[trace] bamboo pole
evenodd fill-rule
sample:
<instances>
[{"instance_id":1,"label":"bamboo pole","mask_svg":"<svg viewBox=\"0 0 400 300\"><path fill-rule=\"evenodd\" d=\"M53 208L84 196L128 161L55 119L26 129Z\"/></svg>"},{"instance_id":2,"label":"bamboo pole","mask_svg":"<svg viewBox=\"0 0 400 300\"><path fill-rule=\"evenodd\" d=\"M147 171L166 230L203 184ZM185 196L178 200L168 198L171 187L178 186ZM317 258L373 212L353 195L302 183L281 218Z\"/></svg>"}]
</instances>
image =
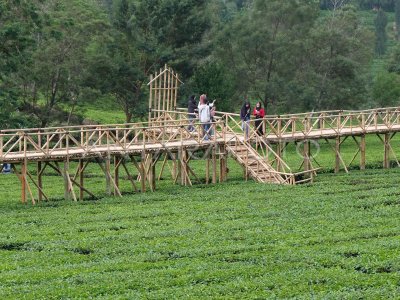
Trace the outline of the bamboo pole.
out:
<instances>
[{"instance_id":1,"label":"bamboo pole","mask_svg":"<svg viewBox=\"0 0 400 300\"><path fill-rule=\"evenodd\" d=\"M361 136L360 147L360 168L361 170L365 170L366 166L366 139L365 135L363 135Z\"/></svg>"},{"instance_id":2,"label":"bamboo pole","mask_svg":"<svg viewBox=\"0 0 400 300\"><path fill-rule=\"evenodd\" d=\"M226 149L225 145L220 145L219 148L219 152L220 160L219 158L220 163L219 178L220 183L224 182L226 179L227 168L226 163Z\"/></svg>"},{"instance_id":3,"label":"bamboo pole","mask_svg":"<svg viewBox=\"0 0 400 300\"><path fill-rule=\"evenodd\" d=\"M390 135L389 133L385 133L384 136L384 157L383 168L387 169L390 168Z\"/></svg>"},{"instance_id":4,"label":"bamboo pole","mask_svg":"<svg viewBox=\"0 0 400 300\"><path fill-rule=\"evenodd\" d=\"M167 82L167 88L166 109L167 111L171 111L172 110L170 106L172 106L171 95L171 70L169 67L168 71Z\"/></svg>"},{"instance_id":5,"label":"bamboo pole","mask_svg":"<svg viewBox=\"0 0 400 300\"><path fill-rule=\"evenodd\" d=\"M215 184L217 183L217 159L216 150L216 146L214 145L212 152L212 166L213 170L212 177L212 183Z\"/></svg>"},{"instance_id":6,"label":"bamboo pole","mask_svg":"<svg viewBox=\"0 0 400 300\"><path fill-rule=\"evenodd\" d=\"M165 113L166 107L166 90L167 78L166 65L165 65L163 77L163 84L162 82L163 90L162 107L162 109Z\"/></svg>"},{"instance_id":7,"label":"bamboo pole","mask_svg":"<svg viewBox=\"0 0 400 300\"><path fill-rule=\"evenodd\" d=\"M149 100L149 104L148 121L150 125L152 117L153 100L153 76L151 73L150 78L150 91Z\"/></svg>"},{"instance_id":8,"label":"bamboo pole","mask_svg":"<svg viewBox=\"0 0 400 300\"><path fill-rule=\"evenodd\" d=\"M310 146L310 142L309 140L305 140L303 145L304 149L303 148L304 170L305 172L309 172L312 168L311 165L310 156L311 158ZM309 173L305 173L305 177L309 178L312 175Z\"/></svg>"},{"instance_id":9,"label":"bamboo pole","mask_svg":"<svg viewBox=\"0 0 400 300\"><path fill-rule=\"evenodd\" d=\"M117 188L114 188L114 196L118 196L117 189L118 187L119 190L119 170L121 161L120 157L116 156L114 158L114 179L115 185Z\"/></svg>"},{"instance_id":10,"label":"bamboo pole","mask_svg":"<svg viewBox=\"0 0 400 300\"><path fill-rule=\"evenodd\" d=\"M142 193L146 192L146 171L145 173L146 167L146 154L144 150L143 150L141 154L140 172L140 176L141 190Z\"/></svg>"},{"instance_id":11,"label":"bamboo pole","mask_svg":"<svg viewBox=\"0 0 400 300\"><path fill-rule=\"evenodd\" d=\"M340 156L340 151L341 139L339 135L335 140L335 173L338 173L340 170L340 161L341 163Z\"/></svg>"},{"instance_id":12,"label":"bamboo pole","mask_svg":"<svg viewBox=\"0 0 400 300\"><path fill-rule=\"evenodd\" d=\"M174 103L174 110L176 110L177 106L177 96L179 88L179 76L180 75L176 74L176 81L175 88Z\"/></svg>"},{"instance_id":13,"label":"bamboo pole","mask_svg":"<svg viewBox=\"0 0 400 300\"><path fill-rule=\"evenodd\" d=\"M84 162L81 158L79 161L79 165L78 167L79 171L78 175L79 173L79 197L80 201L83 201L84 195Z\"/></svg>"},{"instance_id":14,"label":"bamboo pole","mask_svg":"<svg viewBox=\"0 0 400 300\"><path fill-rule=\"evenodd\" d=\"M39 161L37 163L37 176L38 194L38 201L42 201L43 199L43 191L42 174L42 163L43 162Z\"/></svg>"},{"instance_id":15,"label":"bamboo pole","mask_svg":"<svg viewBox=\"0 0 400 300\"><path fill-rule=\"evenodd\" d=\"M205 181L206 179L206 184L208 185L210 181L210 159L211 158L207 157L206 162L206 176Z\"/></svg>"},{"instance_id":16,"label":"bamboo pole","mask_svg":"<svg viewBox=\"0 0 400 300\"><path fill-rule=\"evenodd\" d=\"M27 202L26 199L27 186L26 182L27 182L26 178L27 174L27 161L25 158L23 162L22 161L21 174L21 200L24 204Z\"/></svg>"},{"instance_id":17,"label":"bamboo pole","mask_svg":"<svg viewBox=\"0 0 400 300\"><path fill-rule=\"evenodd\" d=\"M69 189L70 189L69 182L68 177L67 179L69 168L69 160L65 160L64 163L64 170L63 174L64 184L64 196L65 200L70 200L70 196Z\"/></svg>"},{"instance_id":18,"label":"bamboo pole","mask_svg":"<svg viewBox=\"0 0 400 300\"><path fill-rule=\"evenodd\" d=\"M160 77L155 81L157 94L158 95L157 99L157 103L158 111L156 115L158 119L159 118L161 114L160 109L161 111L161 77L162 69L160 69L160 73L159 75ZM157 76L157 73L156 74Z\"/></svg>"}]
</instances>

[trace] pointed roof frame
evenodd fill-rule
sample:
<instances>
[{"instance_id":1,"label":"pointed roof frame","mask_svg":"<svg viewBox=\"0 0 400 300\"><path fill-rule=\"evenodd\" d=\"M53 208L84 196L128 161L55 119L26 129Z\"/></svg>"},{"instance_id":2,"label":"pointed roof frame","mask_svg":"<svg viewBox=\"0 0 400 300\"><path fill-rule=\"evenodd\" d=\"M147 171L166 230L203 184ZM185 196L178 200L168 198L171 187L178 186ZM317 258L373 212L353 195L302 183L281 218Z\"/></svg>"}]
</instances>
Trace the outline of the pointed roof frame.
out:
<instances>
[{"instance_id":1,"label":"pointed roof frame","mask_svg":"<svg viewBox=\"0 0 400 300\"><path fill-rule=\"evenodd\" d=\"M182 84L184 84L174 72L171 72L171 70L166 64L164 70L150 81L147 85L149 85L161 76L166 72L170 72L170 74Z\"/></svg>"}]
</instances>

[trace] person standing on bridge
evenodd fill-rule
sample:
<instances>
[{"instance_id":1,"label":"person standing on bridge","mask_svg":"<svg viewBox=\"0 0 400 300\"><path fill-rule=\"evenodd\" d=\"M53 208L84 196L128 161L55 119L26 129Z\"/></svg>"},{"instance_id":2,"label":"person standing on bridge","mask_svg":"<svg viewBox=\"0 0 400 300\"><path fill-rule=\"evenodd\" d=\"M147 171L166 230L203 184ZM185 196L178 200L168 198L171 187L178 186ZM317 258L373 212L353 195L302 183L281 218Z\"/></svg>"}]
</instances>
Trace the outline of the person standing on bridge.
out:
<instances>
[{"instance_id":1,"label":"person standing on bridge","mask_svg":"<svg viewBox=\"0 0 400 300\"><path fill-rule=\"evenodd\" d=\"M193 132L195 129L193 125L194 125L194 120L196 119L197 105L196 99L195 95L191 95L189 98L188 103L188 112L189 126L188 128L189 132Z\"/></svg>"},{"instance_id":2,"label":"person standing on bridge","mask_svg":"<svg viewBox=\"0 0 400 300\"><path fill-rule=\"evenodd\" d=\"M244 104L241 109L240 116L242 123L242 130L243 130L245 135L245 139L247 139L249 136L249 125L251 114L251 107L249 101L246 100Z\"/></svg>"},{"instance_id":3,"label":"person standing on bridge","mask_svg":"<svg viewBox=\"0 0 400 300\"><path fill-rule=\"evenodd\" d=\"M205 94L204 94L200 96L200 100L198 108L199 120L202 126L204 140L209 140L210 138L210 127L211 115L210 108L206 101L207 101L207 98Z\"/></svg>"},{"instance_id":4,"label":"person standing on bridge","mask_svg":"<svg viewBox=\"0 0 400 300\"><path fill-rule=\"evenodd\" d=\"M265 115L265 111L262 107L262 106L261 102L257 102L256 106L253 111L253 114L256 120L255 121L255 129L257 133L259 136L263 136L263 123L262 119L263 119Z\"/></svg>"}]
</instances>

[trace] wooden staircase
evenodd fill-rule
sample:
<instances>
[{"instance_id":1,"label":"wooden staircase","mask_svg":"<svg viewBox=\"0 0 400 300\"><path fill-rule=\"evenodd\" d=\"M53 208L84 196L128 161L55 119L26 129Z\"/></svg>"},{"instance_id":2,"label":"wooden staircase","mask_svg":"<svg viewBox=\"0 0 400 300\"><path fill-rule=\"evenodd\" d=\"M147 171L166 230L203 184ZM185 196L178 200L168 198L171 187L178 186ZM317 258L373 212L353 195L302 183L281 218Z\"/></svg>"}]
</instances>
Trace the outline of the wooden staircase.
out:
<instances>
[{"instance_id":1,"label":"wooden staircase","mask_svg":"<svg viewBox=\"0 0 400 300\"><path fill-rule=\"evenodd\" d=\"M251 177L256 181L262 183L287 184L293 184L288 176L291 177L292 174L287 174L275 170L273 166L269 163L247 142L237 139L231 143L227 143L227 149L231 154L236 161L245 169L247 175Z\"/></svg>"}]
</instances>

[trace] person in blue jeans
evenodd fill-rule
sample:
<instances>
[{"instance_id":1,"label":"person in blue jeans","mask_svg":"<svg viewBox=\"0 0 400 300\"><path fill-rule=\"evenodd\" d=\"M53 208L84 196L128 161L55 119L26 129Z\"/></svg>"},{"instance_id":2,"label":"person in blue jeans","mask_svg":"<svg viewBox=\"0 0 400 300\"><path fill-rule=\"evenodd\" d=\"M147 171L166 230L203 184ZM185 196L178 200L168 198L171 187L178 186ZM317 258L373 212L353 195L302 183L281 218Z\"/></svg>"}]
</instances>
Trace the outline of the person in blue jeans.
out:
<instances>
[{"instance_id":1,"label":"person in blue jeans","mask_svg":"<svg viewBox=\"0 0 400 300\"><path fill-rule=\"evenodd\" d=\"M245 135L245 139L247 139L249 136L249 125L251 114L251 107L249 102L247 101L246 100L241 109L240 116L242 123L242 129Z\"/></svg>"},{"instance_id":2,"label":"person in blue jeans","mask_svg":"<svg viewBox=\"0 0 400 300\"><path fill-rule=\"evenodd\" d=\"M205 94L204 94L200 96L200 100L198 108L199 120L202 126L203 130L203 134L204 140L209 140L210 138L210 134L209 129L210 131L211 114L209 105L206 102L207 99Z\"/></svg>"}]
</instances>

